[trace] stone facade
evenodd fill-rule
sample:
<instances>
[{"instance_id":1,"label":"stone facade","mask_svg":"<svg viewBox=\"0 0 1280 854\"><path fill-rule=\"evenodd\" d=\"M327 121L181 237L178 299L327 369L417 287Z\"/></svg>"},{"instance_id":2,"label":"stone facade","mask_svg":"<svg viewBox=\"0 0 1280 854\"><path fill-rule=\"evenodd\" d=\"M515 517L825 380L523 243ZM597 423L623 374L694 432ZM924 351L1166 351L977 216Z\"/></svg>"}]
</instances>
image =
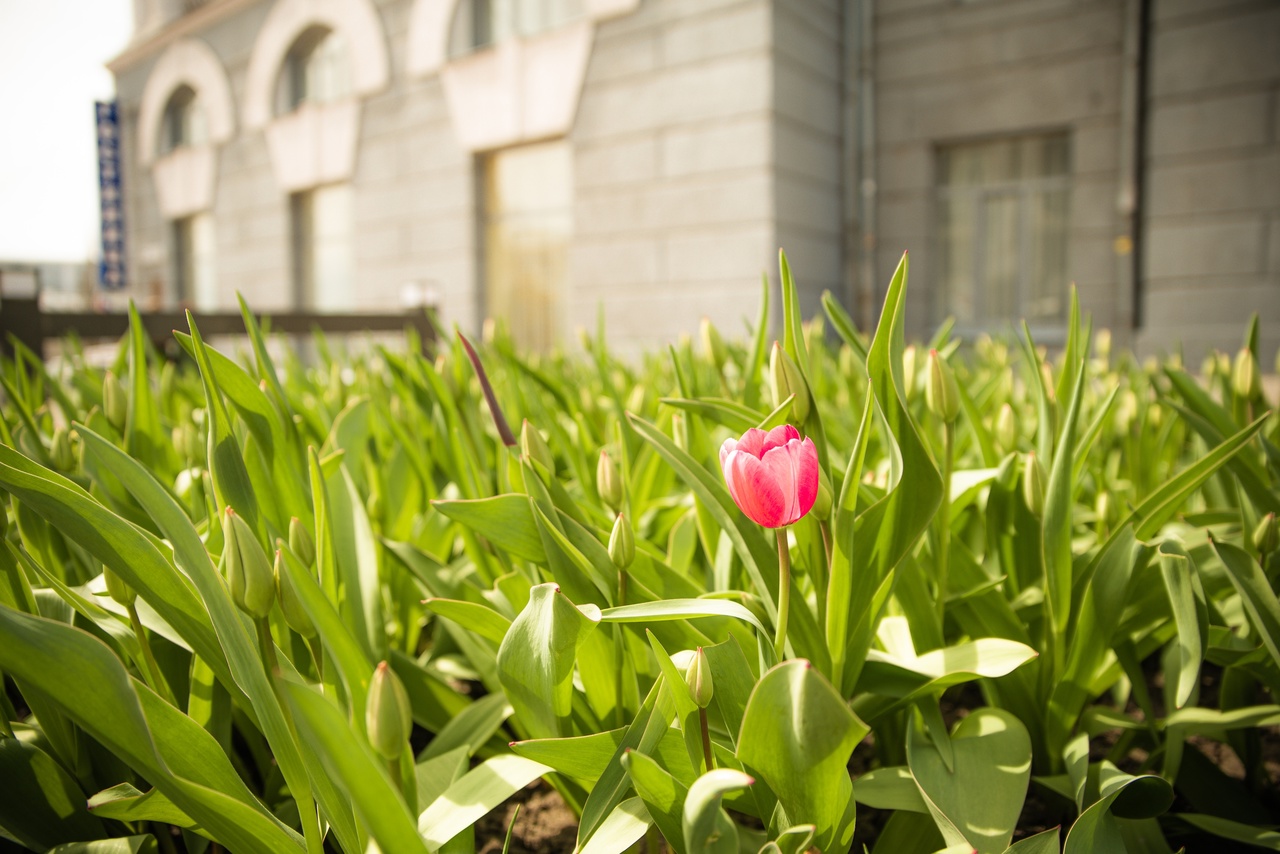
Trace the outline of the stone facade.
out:
<instances>
[{"instance_id":1,"label":"stone facade","mask_svg":"<svg viewBox=\"0 0 1280 854\"><path fill-rule=\"evenodd\" d=\"M1263 314L1264 349L1280 345L1280 7L1270 0L585 0L590 51L570 105L538 95L537 45L450 69L439 40L453 0L212 0L159 24L154 13L127 52L114 62L124 123L131 287L146 300L171 293L173 233L158 204L160 170L139 156L138 122L148 81L168 48L183 37L205 43L223 66L236 113L233 133L216 145L216 185L210 209L216 223L218 288L227 307L238 290L264 310L292 305L290 205L264 131L246 119L246 103L263 101L250 72L254 50L278 3L321 10L337 21L357 4L374 10L385 48L387 75L356 95L356 144L350 176L358 305L395 309L408 282L426 283L447 321L474 331L485 314L478 149L558 134L572 145L574 219L561 328L593 327L600 307L616 346L631 353L693 331L704 315L734 334L757 312L761 272L776 280L776 250L786 248L808 313L829 289L864 323L870 320L902 250L913 253L908 332L923 337L944 317L938 282L937 153L944 145L1038 133L1065 134L1070 149L1066 271L1098 325L1146 351L1185 341L1189 358L1211 346L1234 350L1251 311ZM506 119L477 124L458 112L486 107L516 110ZM524 62L522 77L497 79L509 62Z\"/></svg>"}]
</instances>

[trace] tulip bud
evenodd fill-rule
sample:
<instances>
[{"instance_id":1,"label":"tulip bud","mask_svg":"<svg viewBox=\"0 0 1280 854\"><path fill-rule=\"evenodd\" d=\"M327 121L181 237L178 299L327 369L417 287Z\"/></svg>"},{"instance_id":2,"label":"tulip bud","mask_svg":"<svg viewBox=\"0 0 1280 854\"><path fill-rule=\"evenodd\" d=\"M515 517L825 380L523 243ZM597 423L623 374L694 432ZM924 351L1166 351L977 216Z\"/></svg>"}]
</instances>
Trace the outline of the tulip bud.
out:
<instances>
[{"instance_id":1,"label":"tulip bud","mask_svg":"<svg viewBox=\"0 0 1280 854\"><path fill-rule=\"evenodd\" d=\"M1094 350L1098 359L1105 363L1109 362L1112 348L1112 334L1110 330L1106 328L1099 329L1094 338Z\"/></svg>"},{"instance_id":2,"label":"tulip bud","mask_svg":"<svg viewBox=\"0 0 1280 854\"><path fill-rule=\"evenodd\" d=\"M1272 512L1263 517L1255 529L1252 536L1252 543L1263 558L1275 551L1280 544L1280 524L1277 520L1276 514Z\"/></svg>"},{"instance_id":3,"label":"tulip bud","mask_svg":"<svg viewBox=\"0 0 1280 854\"><path fill-rule=\"evenodd\" d=\"M1111 500L1109 491L1100 491L1096 497L1095 502L1095 515L1097 520L1101 523L1105 523L1110 516Z\"/></svg>"},{"instance_id":4,"label":"tulip bud","mask_svg":"<svg viewBox=\"0 0 1280 854\"><path fill-rule=\"evenodd\" d=\"M51 454L54 467L59 471L68 472L74 468L75 462L75 456L71 444L69 433L65 427L59 427L55 430L52 440Z\"/></svg>"},{"instance_id":5,"label":"tulip bud","mask_svg":"<svg viewBox=\"0 0 1280 854\"><path fill-rule=\"evenodd\" d=\"M617 568L623 570L627 569L634 561L635 551L634 539L630 525L622 514L616 516L608 545L608 553L612 561Z\"/></svg>"},{"instance_id":6,"label":"tulip bud","mask_svg":"<svg viewBox=\"0 0 1280 854\"><path fill-rule=\"evenodd\" d=\"M1148 407L1147 414L1147 426L1152 429L1158 429L1162 426L1164 419L1164 411L1162 407L1153 403Z\"/></svg>"},{"instance_id":7,"label":"tulip bud","mask_svg":"<svg viewBox=\"0 0 1280 854\"><path fill-rule=\"evenodd\" d=\"M106 590L109 597L120 605L127 607L136 600L136 592L108 567L103 566L103 576L106 586Z\"/></svg>"},{"instance_id":8,"label":"tulip bud","mask_svg":"<svg viewBox=\"0 0 1280 854\"><path fill-rule=\"evenodd\" d=\"M1002 406L998 413L994 427L996 440L1001 449L1006 453L1012 451L1016 447L1017 437L1015 414L1011 405L1006 402Z\"/></svg>"},{"instance_id":9,"label":"tulip bud","mask_svg":"<svg viewBox=\"0 0 1280 854\"><path fill-rule=\"evenodd\" d=\"M623 487L620 473L617 466L608 455L607 451L601 449L597 470L597 490L603 502L616 513L620 511L623 503Z\"/></svg>"},{"instance_id":10,"label":"tulip bud","mask_svg":"<svg viewBox=\"0 0 1280 854\"><path fill-rule=\"evenodd\" d=\"M915 345L907 345L903 353L903 369L904 393L907 400L912 400L915 394L919 370L919 358L918 351Z\"/></svg>"},{"instance_id":11,"label":"tulip bud","mask_svg":"<svg viewBox=\"0 0 1280 854\"><path fill-rule=\"evenodd\" d=\"M123 429L125 422L127 410L127 403L124 390L112 371L108 371L104 379L103 388L103 411L109 423L118 430Z\"/></svg>"},{"instance_id":12,"label":"tulip bud","mask_svg":"<svg viewBox=\"0 0 1280 854\"><path fill-rule=\"evenodd\" d=\"M555 461L551 450L537 429L526 419L523 423L520 438L520 445L521 453L545 468L548 473L555 474Z\"/></svg>"},{"instance_id":13,"label":"tulip bud","mask_svg":"<svg viewBox=\"0 0 1280 854\"><path fill-rule=\"evenodd\" d=\"M641 383L634 385L628 396L626 403L626 411L639 414L646 411L646 406L648 397L646 384Z\"/></svg>"},{"instance_id":14,"label":"tulip bud","mask_svg":"<svg viewBox=\"0 0 1280 854\"><path fill-rule=\"evenodd\" d=\"M1215 353L1209 352L1202 361L1200 373L1207 380L1212 379L1216 373L1217 359ZM1278 354L1278 370L1280 370L1280 354Z\"/></svg>"},{"instance_id":15,"label":"tulip bud","mask_svg":"<svg viewBox=\"0 0 1280 854\"><path fill-rule=\"evenodd\" d=\"M718 371L723 371L727 358L727 351L722 337L716 328L707 317L703 317L700 326L700 336L705 356L716 366Z\"/></svg>"},{"instance_id":16,"label":"tulip bud","mask_svg":"<svg viewBox=\"0 0 1280 854\"><path fill-rule=\"evenodd\" d=\"M1042 516L1044 510L1045 496L1045 476L1043 468L1034 452L1029 452L1024 459L1023 480L1023 498L1031 513L1038 518Z\"/></svg>"},{"instance_id":17,"label":"tulip bud","mask_svg":"<svg viewBox=\"0 0 1280 854\"><path fill-rule=\"evenodd\" d=\"M315 563L316 557L316 548L314 540L299 518L293 516L290 521L288 533L288 542L290 550L299 558L300 562L309 567Z\"/></svg>"},{"instance_id":18,"label":"tulip bud","mask_svg":"<svg viewBox=\"0 0 1280 854\"><path fill-rule=\"evenodd\" d=\"M790 396L794 394L791 410L792 420L802 425L807 418L810 407L809 391L799 367L791 357L776 341L770 358L770 384L775 408Z\"/></svg>"},{"instance_id":19,"label":"tulip bud","mask_svg":"<svg viewBox=\"0 0 1280 854\"><path fill-rule=\"evenodd\" d=\"M1116 410L1116 427L1119 435L1124 436L1129 434L1134 420L1137 414L1138 403L1136 395L1132 389L1127 389L1120 397Z\"/></svg>"},{"instance_id":20,"label":"tulip bud","mask_svg":"<svg viewBox=\"0 0 1280 854\"><path fill-rule=\"evenodd\" d=\"M276 550L273 570L276 594L286 621L290 628L304 638L313 638L317 632L309 616L299 600L295 589L283 564L285 559L281 550Z\"/></svg>"},{"instance_id":21,"label":"tulip bud","mask_svg":"<svg viewBox=\"0 0 1280 854\"><path fill-rule=\"evenodd\" d=\"M929 374L926 389L926 405L933 414L948 424L953 423L958 416L960 409L959 391L954 372L947 362L939 356L937 350L930 350L927 360Z\"/></svg>"},{"instance_id":22,"label":"tulip bud","mask_svg":"<svg viewBox=\"0 0 1280 854\"><path fill-rule=\"evenodd\" d=\"M708 707L713 697L714 691L713 680L709 661L702 647L698 647L688 666L685 676L685 680L694 701L698 707L704 709Z\"/></svg>"},{"instance_id":23,"label":"tulip bud","mask_svg":"<svg viewBox=\"0 0 1280 854\"><path fill-rule=\"evenodd\" d=\"M811 512L814 517L821 521L830 518L833 500L832 490L825 470L819 469L818 491Z\"/></svg>"},{"instance_id":24,"label":"tulip bud","mask_svg":"<svg viewBox=\"0 0 1280 854\"><path fill-rule=\"evenodd\" d=\"M255 618L265 618L270 611L275 595L273 572L271 563L252 530L245 521L228 506L223 519L224 552L226 579L233 599L238 607Z\"/></svg>"},{"instance_id":25,"label":"tulip bud","mask_svg":"<svg viewBox=\"0 0 1280 854\"><path fill-rule=\"evenodd\" d=\"M1239 397L1245 400L1253 400L1261 395L1261 380L1258 362L1251 349L1244 346L1238 353L1234 363L1231 376L1233 392Z\"/></svg>"},{"instance_id":26,"label":"tulip bud","mask_svg":"<svg viewBox=\"0 0 1280 854\"><path fill-rule=\"evenodd\" d=\"M401 682L385 660L376 666L370 685L366 709L366 728L371 746L382 756L389 760L397 759L405 748L412 730L412 711L407 694Z\"/></svg>"},{"instance_id":27,"label":"tulip bud","mask_svg":"<svg viewBox=\"0 0 1280 854\"><path fill-rule=\"evenodd\" d=\"M166 360L163 364L160 373L160 380L159 384L160 396L160 400L165 401L171 400L174 394L174 386L176 374L176 364L172 361Z\"/></svg>"}]
</instances>

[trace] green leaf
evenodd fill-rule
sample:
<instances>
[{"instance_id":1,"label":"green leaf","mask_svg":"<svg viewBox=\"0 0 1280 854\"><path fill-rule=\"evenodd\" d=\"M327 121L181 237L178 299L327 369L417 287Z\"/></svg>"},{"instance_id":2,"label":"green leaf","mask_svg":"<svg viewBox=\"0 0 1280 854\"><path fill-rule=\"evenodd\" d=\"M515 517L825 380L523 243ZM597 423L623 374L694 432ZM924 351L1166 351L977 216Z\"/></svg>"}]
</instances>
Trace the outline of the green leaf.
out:
<instances>
[{"instance_id":1,"label":"green leaf","mask_svg":"<svg viewBox=\"0 0 1280 854\"><path fill-rule=\"evenodd\" d=\"M494 735L513 710L502 693L487 695L471 703L450 719L418 756L419 762L438 756L458 746L466 746L468 755L474 753Z\"/></svg>"},{"instance_id":2,"label":"green leaf","mask_svg":"<svg viewBox=\"0 0 1280 854\"><path fill-rule=\"evenodd\" d=\"M980 708L958 723L951 736L954 770L949 770L940 751L914 726L908 730L907 753L910 770L943 837L949 845L968 843L980 854L1001 854L1009 845L1026 795L1031 769L1031 743L1026 729L1015 716L998 708Z\"/></svg>"},{"instance_id":3,"label":"green leaf","mask_svg":"<svg viewBox=\"0 0 1280 854\"><path fill-rule=\"evenodd\" d=\"M107 832L101 821L85 809L85 797L76 781L45 751L20 739L0 735L0 826L23 845L36 850L43 850L66 840L89 840L103 837Z\"/></svg>"},{"instance_id":4,"label":"green leaf","mask_svg":"<svg viewBox=\"0 0 1280 854\"><path fill-rule=\"evenodd\" d=\"M1274 851L1280 851L1280 833L1272 828L1255 826L1232 821L1213 815L1190 813L1178 813L1178 819L1187 822L1197 828L1224 839L1228 839L1256 847Z\"/></svg>"},{"instance_id":5,"label":"green leaf","mask_svg":"<svg viewBox=\"0 0 1280 854\"><path fill-rule=\"evenodd\" d=\"M743 621L755 627L762 637L767 637L768 632L752 612L738 603L722 599L700 598L696 599L667 599L609 608L601 611L600 618L603 623L641 623L691 619L705 617L728 617Z\"/></svg>"},{"instance_id":6,"label":"green leaf","mask_svg":"<svg viewBox=\"0 0 1280 854\"><path fill-rule=\"evenodd\" d=\"M152 392L147 366L147 341L141 319L132 300L129 301L129 388L125 427L125 447L128 453L154 468L170 469L170 454L166 451L172 447L161 427L158 408Z\"/></svg>"},{"instance_id":7,"label":"green leaf","mask_svg":"<svg viewBox=\"0 0 1280 854\"><path fill-rule=\"evenodd\" d=\"M1149 818L1164 812L1173 801L1173 788L1161 778L1150 775L1132 776L1120 771L1106 761L1101 764L1100 787L1100 798L1082 813L1069 830L1062 854L1128 854L1119 822L1119 818Z\"/></svg>"},{"instance_id":8,"label":"green leaf","mask_svg":"<svg viewBox=\"0 0 1280 854\"><path fill-rule=\"evenodd\" d=\"M626 800L616 806L604 821L588 843L581 849L580 854L622 854L630 849L641 838L653 823L641 798L634 797Z\"/></svg>"},{"instance_id":9,"label":"green leaf","mask_svg":"<svg viewBox=\"0 0 1280 854\"><path fill-rule=\"evenodd\" d=\"M1074 464L1075 434L1087 372L1082 366L1071 364L1066 369L1075 374L1074 388L1068 410L1058 439L1046 490L1043 523L1042 552L1046 576L1045 583L1046 605L1052 631L1060 634L1066 631L1070 613L1073 576L1072 545L1072 517L1074 506ZM1078 304L1073 301L1073 327L1078 321ZM1054 672L1060 672L1062 668L1055 663Z\"/></svg>"},{"instance_id":10,"label":"green leaf","mask_svg":"<svg viewBox=\"0 0 1280 854\"><path fill-rule=\"evenodd\" d=\"M471 529L511 555L544 566L547 558L527 497L519 494L504 494L487 498L467 500L433 500L432 506L447 517Z\"/></svg>"},{"instance_id":11,"label":"green leaf","mask_svg":"<svg viewBox=\"0 0 1280 854\"><path fill-rule=\"evenodd\" d=\"M1251 623L1275 662L1280 666L1280 603L1261 567L1243 549L1228 543L1215 541L1211 537L1210 542L1221 561L1233 586L1241 598Z\"/></svg>"},{"instance_id":12,"label":"green leaf","mask_svg":"<svg viewBox=\"0 0 1280 854\"><path fill-rule=\"evenodd\" d=\"M379 760L362 736L352 731L343 712L331 701L307 685L288 679L281 679L279 685L291 708L300 736L317 755L323 767L340 788L383 851L427 853L428 849L420 837L407 805L385 770L385 763Z\"/></svg>"},{"instance_id":13,"label":"green leaf","mask_svg":"<svg viewBox=\"0 0 1280 854\"><path fill-rule=\"evenodd\" d=\"M86 633L57 622L19 613L0 605L0 670L36 687L80 727L148 779L180 809L209 830L215 838L238 851L296 854L302 841L275 818L251 794L214 739L195 722L160 699L145 686L132 680L108 647Z\"/></svg>"},{"instance_id":14,"label":"green leaf","mask_svg":"<svg viewBox=\"0 0 1280 854\"><path fill-rule=\"evenodd\" d=\"M1005 854L1060 854L1061 849L1060 838L1060 829L1055 827L1019 841L1007 849Z\"/></svg>"},{"instance_id":15,"label":"green leaf","mask_svg":"<svg viewBox=\"0 0 1280 854\"><path fill-rule=\"evenodd\" d=\"M857 802L877 809L888 810L900 810L923 813L928 813L928 808L923 799L918 785L909 768L904 765L877 769L864 774L853 781L853 796Z\"/></svg>"},{"instance_id":16,"label":"green leaf","mask_svg":"<svg viewBox=\"0 0 1280 854\"><path fill-rule=\"evenodd\" d=\"M471 631L500 645L512 622L488 606L472 602L440 598L428 598L421 603L427 610L439 616L452 620L465 630Z\"/></svg>"},{"instance_id":17,"label":"green leaf","mask_svg":"<svg viewBox=\"0 0 1280 854\"><path fill-rule=\"evenodd\" d=\"M157 854L158 849L155 838L149 834L109 839L102 839L86 842L72 842L56 846L48 850L45 854Z\"/></svg>"},{"instance_id":18,"label":"green leaf","mask_svg":"<svg viewBox=\"0 0 1280 854\"><path fill-rule=\"evenodd\" d=\"M122 783L99 792L88 799L88 807L96 816L130 822L143 821L157 821L199 831L199 825L171 802L162 792L153 788L144 793L129 783Z\"/></svg>"},{"instance_id":19,"label":"green leaf","mask_svg":"<svg viewBox=\"0 0 1280 854\"><path fill-rule=\"evenodd\" d=\"M686 796L682 816L682 828L686 848L690 851L704 852L708 854L738 854L738 835L736 826L721 806L722 798L728 793L745 789L755 783L751 777L737 770L726 768L719 768L707 772L694 781Z\"/></svg>"},{"instance_id":20,"label":"green leaf","mask_svg":"<svg viewBox=\"0 0 1280 854\"><path fill-rule=\"evenodd\" d=\"M512 624L498 651L498 675L507 696L526 730L535 737L555 737L566 734L573 690L572 678L577 647L599 621L599 611L590 617L573 605L555 584L539 584L531 589L529 602Z\"/></svg>"},{"instance_id":21,"label":"green leaf","mask_svg":"<svg viewBox=\"0 0 1280 854\"><path fill-rule=\"evenodd\" d=\"M418 825L422 840L430 850L435 850L466 829L516 792L553 769L540 763L514 755L504 754L489 759L466 774L449 788L419 816Z\"/></svg>"},{"instance_id":22,"label":"green leaf","mask_svg":"<svg viewBox=\"0 0 1280 854\"><path fill-rule=\"evenodd\" d=\"M750 698L745 711L737 753L739 759L775 792L791 824L812 823L815 827L815 845L823 852L847 851L852 837L851 796L852 786L846 766L853 749L870 730L849 709L827 680L805 660L793 660L777 665L761 678Z\"/></svg>"},{"instance_id":23,"label":"green leaf","mask_svg":"<svg viewBox=\"0 0 1280 854\"><path fill-rule=\"evenodd\" d=\"M1177 652L1179 664L1175 694L1176 707L1181 708L1188 702L1199 683L1199 674L1208 638L1208 616L1206 600L1195 565L1186 550L1177 542L1170 540L1162 544L1159 549L1161 575L1173 612L1178 634Z\"/></svg>"},{"instance_id":24,"label":"green leaf","mask_svg":"<svg viewBox=\"0 0 1280 854\"><path fill-rule=\"evenodd\" d=\"M623 756L622 763L653 821L676 854L687 854L683 831L683 811L688 789L650 757L642 753L628 750Z\"/></svg>"}]
</instances>

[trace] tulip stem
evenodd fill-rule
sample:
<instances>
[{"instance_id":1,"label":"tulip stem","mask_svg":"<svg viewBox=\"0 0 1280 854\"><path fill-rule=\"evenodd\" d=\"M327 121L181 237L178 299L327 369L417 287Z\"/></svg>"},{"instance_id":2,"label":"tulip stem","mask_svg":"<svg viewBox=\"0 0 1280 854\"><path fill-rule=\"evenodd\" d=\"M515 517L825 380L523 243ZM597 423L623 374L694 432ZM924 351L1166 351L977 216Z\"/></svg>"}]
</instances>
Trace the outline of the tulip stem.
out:
<instances>
[{"instance_id":1,"label":"tulip stem","mask_svg":"<svg viewBox=\"0 0 1280 854\"><path fill-rule=\"evenodd\" d=\"M262 617L254 621L257 627L261 653L267 677L291 737L297 743L298 734L292 713L276 677L279 670L279 663L268 617ZM323 835L320 831L318 815L310 791L303 793L295 793L308 854L323 854Z\"/></svg>"},{"instance_id":2,"label":"tulip stem","mask_svg":"<svg viewBox=\"0 0 1280 854\"><path fill-rule=\"evenodd\" d=\"M171 705L177 706L175 697L162 672L154 655L150 642L140 620L135 604L131 601L126 604L129 618L143 657L150 686L154 690Z\"/></svg>"},{"instance_id":3,"label":"tulip stem","mask_svg":"<svg viewBox=\"0 0 1280 854\"><path fill-rule=\"evenodd\" d=\"M945 603L949 587L949 542L951 515L951 487L954 459L954 422L946 422L944 426L944 465L942 489L942 503L939 511L940 519L937 541L938 548L937 563L937 611L940 633L945 641Z\"/></svg>"},{"instance_id":4,"label":"tulip stem","mask_svg":"<svg viewBox=\"0 0 1280 854\"><path fill-rule=\"evenodd\" d=\"M791 576L790 558L786 527L778 527L776 531L778 548L779 566L778 615L776 626L775 647L775 657L778 663L784 660L788 622Z\"/></svg>"},{"instance_id":5,"label":"tulip stem","mask_svg":"<svg viewBox=\"0 0 1280 854\"><path fill-rule=\"evenodd\" d=\"M699 718L702 744L705 764L704 773L714 770L715 767L709 730L707 711L705 707L699 707Z\"/></svg>"},{"instance_id":6,"label":"tulip stem","mask_svg":"<svg viewBox=\"0 0 1280 854\"><path fill-rule=\"evenodd\" d=\"M618 622L614 627L615 667L616 673L615 706L615 722L620 726L624 726L626 722L625 697L624 687L626 646L625 626ZM627 601L628 585L628 572L624 569L618 569L618 606L625 605Z\"/></svg>"}]
</instances>

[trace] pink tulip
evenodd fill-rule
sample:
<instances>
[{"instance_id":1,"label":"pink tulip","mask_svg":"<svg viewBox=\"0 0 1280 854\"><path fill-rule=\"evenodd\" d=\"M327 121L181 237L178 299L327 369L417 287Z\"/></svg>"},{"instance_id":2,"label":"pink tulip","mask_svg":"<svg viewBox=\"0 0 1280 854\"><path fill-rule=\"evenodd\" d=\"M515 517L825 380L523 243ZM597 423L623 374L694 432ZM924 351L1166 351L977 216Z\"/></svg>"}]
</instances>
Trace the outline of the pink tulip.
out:
<instances>
[{"instance_id":1,"label":"pink tulip","mask_svg":"<svg viewBox=\"0 0 1280 854\"><path fill-rule=\"evenodd\" d=\"M740 440L727 439L720 450L721 465L730 493L738 507L751 519L764 527L777 528L793 524L811 510L817 496L819 480L819 466L817 452L812 440L808 438L801 440L798 431L791 425L783 425L766 432L756 428L748 429Z\"/></svg>"}]
</instances>

